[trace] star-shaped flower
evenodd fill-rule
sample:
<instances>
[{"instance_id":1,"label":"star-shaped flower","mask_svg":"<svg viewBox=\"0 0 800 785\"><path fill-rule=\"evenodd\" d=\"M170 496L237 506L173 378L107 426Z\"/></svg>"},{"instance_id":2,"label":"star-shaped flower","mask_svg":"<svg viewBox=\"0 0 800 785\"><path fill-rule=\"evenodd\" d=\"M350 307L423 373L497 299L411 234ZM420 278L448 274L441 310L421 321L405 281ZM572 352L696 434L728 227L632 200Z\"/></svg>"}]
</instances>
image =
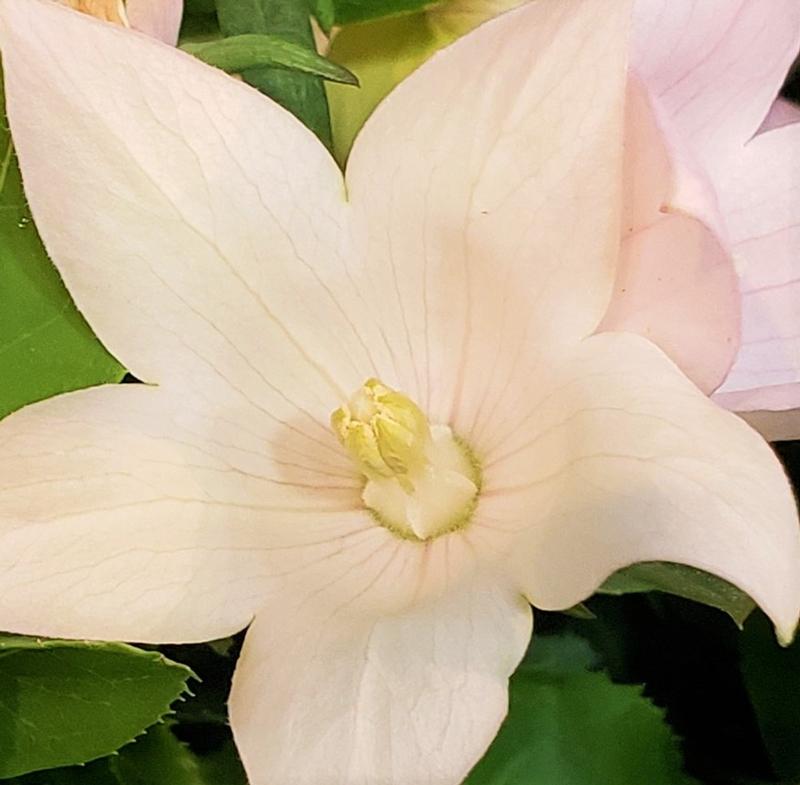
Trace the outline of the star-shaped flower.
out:
<instances>
[{"instance_id":1,"label":"star-shaped flower","mask_svg":"<svg viewBox=\"0 0 800 785\"><path fill-rule=\"evenodd\" d=\"M629 3L594 0L543 0L490 22L436 57L395 90L371 118L356 143L344 178L326 151L295 119L254 90L166 45L41 0L0 0L0 32L10 120L32 209L47 247L78 305L107 346L145 384L94 388L30 406L0 424L0 628L24 634L153 642L197 642L230 634L251 622L231 692L231 726L252 783L454 785L464 777L493 737L507 709L507 681L531 637L531 607L568 608L586 597L614 570L642 559L679 561L716 573L752 594L788 639L800 613L800 539L794 501L778 461L761 437L698 390L654 344L628 332L594 334L610 302L619 257Z\"/></svg>"}]
</instances>

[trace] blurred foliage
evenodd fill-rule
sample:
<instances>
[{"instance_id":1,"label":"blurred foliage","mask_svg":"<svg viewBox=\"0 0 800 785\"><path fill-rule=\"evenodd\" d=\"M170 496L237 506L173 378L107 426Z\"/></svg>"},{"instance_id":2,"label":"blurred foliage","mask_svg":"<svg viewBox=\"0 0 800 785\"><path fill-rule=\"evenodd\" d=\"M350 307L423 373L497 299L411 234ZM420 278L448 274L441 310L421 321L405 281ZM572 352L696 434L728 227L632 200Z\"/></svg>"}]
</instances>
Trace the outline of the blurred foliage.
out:
<instances>
[{"instance_id":1,"label":"blurred foliage","mask_svg":"<svg viewBox=\"0 0 800 785\"><path fill-rule=\"evenodd\" d=\"M787 781L800 782L800 642L796 641L790 647L782 648L776 645L769 621L760 614L748 626L739 641L742 675L771 764L776 774Z\"/></svg>"},{"instance_id":2,"label":"blurred foliage","mask_svg":"<svg viewBox=\"0 0 800 785\"><path fill-rule=\"evenodd\" d=\"M315 51L315 44L310 22L311 6L309 0L216 0L216 9L221 31L226 36L236 36L246 34L264 34L277 36L297 45ZM267 67L259 67L245 70L242 75L246 81L293 113L330 148L332 141L328 107L323 80L317 76Z\"/></svg>"},{"instance_id":3,"label":"blurred foliage","mask_svg":"<svg viewBox=\"0 0 800 785\"><path fill-rule=\"evenodd\" d=\"M682 758L677 741L664 719L664 713L643 696L641 687L615 684L603 672L591 672L595 657L584 639L569 635L540 637L532 646L532 656L523 663L511 680L509 714L497 737L482 760L467 779L466 785L523 785L534 782L573 785L689 785L693 782L683 771Z\"/></svg>"},{"instance_id":4,"label":"blurred foliage","mask_svg":"<svg viewBox=\"0 0 800 785\"><path fill-rule=\"evenodd\" d=\"M373 110L392 88L440 49L494 15L519 4L524 0L451 0L435 3L420 3L413 0L386 0L394 4L395 13L377 18L362 14L358 24L351 24L339 30L333 39L328 53L331 59L352 71L359 78L360 89L356 92L335 84L326 84L331 116L335 157L342 166L346 160L355 136ZM363 5L368 7L373 0L364 0Z\"/></svg>"},{"instance_id":5,"label":"blurred foliage","mask_svg":"<svg viewBox=\"0 0 800 785\"><path fill-rule=\"evenodd\" d=\"M441 0L332 0L333 21L338 25L348 25L376 19L406 14L439 4L441 4Z\"/></svg>"},{"instance_id":6,"label":"blurred foliage","mask_svg":"<svg viewBox=\"0 0 800 785\"><path fill-rule=\"evenodd\" d=\"M346 28L338 32L332 43L329 54L332 60L346 67L357 76L360 86L356 93L342 85L326 84L333 132L334 154L340 165L344 165L355 137L374 108L396 84L411 73L446 41L432 28L425 12L372 21Z\"/></svg>"}]
</instances>

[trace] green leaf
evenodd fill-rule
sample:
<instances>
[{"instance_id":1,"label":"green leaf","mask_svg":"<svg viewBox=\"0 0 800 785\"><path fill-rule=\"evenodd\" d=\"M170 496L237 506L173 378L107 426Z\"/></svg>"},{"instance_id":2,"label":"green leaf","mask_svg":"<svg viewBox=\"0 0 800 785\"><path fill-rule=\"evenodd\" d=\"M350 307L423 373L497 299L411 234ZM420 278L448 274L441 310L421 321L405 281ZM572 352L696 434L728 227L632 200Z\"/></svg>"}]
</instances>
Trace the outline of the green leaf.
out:
<instances>
[{"instance_id":1,"label":"green leaf","mask_svg":"<svg viewBox=\"0 0 800 785\"><path fill-rule=\"evenodd\" d=\"M313 0L313 14L322 30L328 34L335 23L335 18L336 10L334 0Z\"/></svg>"},{"instance_id":2,"label":"green leaf","mask_svg":"<svg viewBox=\"0 0 800 785\"><path fill-rule=\"evenodd\" d=\"M666 562L645 562L631 566L612 575L598 591L605 594L617 595L655 591L665 592L711 606L727 613L740 628L755 606L754 601L746 594L733 585L722 579L698 569L684 565Z\"/></svg>"},{"instance_id":3,"label":"green leaf","mask_svg":"<svg viewBox=\"0 0 800 785\"><path fill-rule=\"evenodd\" d=\"M184 666L170 661L157 652L145 651L125 644L35 639L4 635L0 640L0 777L9 777L40 769L85 762L108 754L130 741L169 712L170 704L185 692L187 680L194 674Z\"/></svg>"},{"instance_id":4,"label":"green leaf","mask_svg":"<svg viewBox=\"0 0 800 785\"><path fill-rule=\"evenodd\" d=\"M201 43L205 43L220 40L222 36L217 17L215 12L211 14L201 15L184 16L180 31L179 40L179 45L184 48L186 44Z\"/></svg>"},{"instance_id":5,"label":"green leaf","mask_svg":"<svg viewBox=\"0 0 800 785\"><path fill-rule=\"evenodd\" d=\"M105 758L85 765L45 770L9 780L3 780L3 785L122 785L116 775L109 767L109 759Z\"/></svg>"},{"instance_id":6,"label":"green leaf","mask_svg":"<svg viewBox=\"0 0 800 785\"><path fill-rule=\"evenodd\" d=\"M465 785L690 785L694 782L682 770L682 761L677 742L664 720L663 712L642 696L640 687L613 684L605 674L576 671L572 667L558 670L523 667L511 679L509 714L496 739L466 781Z\"/></svg>"},{"instance_id":7,"label":"green leaf","mask_svg":"<svg viewBox=\"0 0 800 785\"><path fill-rule=\"evenodd\" d=\"M309 0L215 0L221 30L225 36L237 36L247 34L272 35L289 41L307 50L316 48L310 22L311 5ZM328 106L323 80L316 76L274 68L261 67L246 70L241 74L246 81L293 113L330 148L332 144Z\"/></svg>"},{"instance_id":8,"label":"green leaf","mask_svg":"<svg viewBox=\"0 0 800 785\"><path fill-rule=\"evenodd\" d=\"M541 674L560 675L583 672L597 668L599 664L599 657L590 644L586 639L572 633L565 633L557 635L535 635L531 646L520 666L520 670L527 670Z\"/></svg>"},{"instance_id":9,"label":"green leaf","mask_svg":"<svg viewBox=\"0 0 800 785\"><path fill-rule=\"evenodd\" d=\"M152 726L144 735L115 754L84 766L74 766L48 770L7 781L7 785L247 785L246 776L233 744L229 741L209 755L198 756L178 740L166 724Z\"/></svg>"},{"instance_id":10,"label":"green leaf","mask_svg":"<svg viewBox=\"0 0 800 785\"><path fill-rule=\"evenodd\" d=\"M200 41L217 40L222 36L216 13L215 0L184 0L184 7L179 39L181 44L187 41Z\"/></svg>"},{"instance_id":11,"label":"green leaf","mask_svg":"<svg viewBox=\"0 0 800 785\"><path fill-rule=\"evenodd\" d=\"M109 382L119 382L125 371L99 342L75 307L56 270L48 258L33 222L24 196L19 168L5 118L4 90L0 84L0 304L0 418L29 403L64 392Z\"/></svg>"},{"instance_id":12,"label":"green leaf","mask_svg":"<svg viewBox=\"0 0 800 785\"><path fill-rule=\"evenodd\" d=\"M334 13L336 25L344 25L411 13L441 4L440 0L334 0Z\"/></svg>"},{"instance_id":13,"label":"green leaf","mask_svg":"<svg viewBox=\"0 0 800 785\"><path fill-rule=\"evenodd\" d=\"M247 785L247 778L235 747L232 741L228 741L222 747L207 755L202 756L199 760L204 781L211 785Z\"/></svg>"},{"instance_id":14,"label":"green leaf","mask_svg":"<svg viewBox=\"0 0 800 785\"><path fill-rule=\"evenodd\" d=\"M597 617L585 603L580 603L576 605L561 611L565 615L571 618L585 620L591 620Z\"/></svg>"},{"instance_id":15,"label":"green leaf","mask_svg":"<svg viewBox=\"0 0 800 785\"><path fill-rule=\"evenodd\" d=\"M200 761L182 742L180 742L166 725L158 725L153 727L141 738L121 750L119 756L109 760L109 768L115 773L120 785L218 785L213 781L205 778Z\"/></svg>"},{"instance_id":16,"label":"green leaf","mask_svg":"<svg viewBox=\"0 0 800 785\"><path fill-rule=\"evenodd\" d=\"M186 16L201 15L215 14L215 0L184 0L184 19Z\"/></svg>"},{"instance_id":17,"label":"green leaf","mask_svg":"<svg viewBox=\"0 0 800 785\"><path fill-rule=\"evenodd\" d=\"M755 615L748 621L740 641L742 675L755 713L762 738L775 772L782 778L796 782L800 781L800 640L796 640L791 646L782 648L776 640L772 625L764 615L760 613Z\"/></svg>"},{"instance_id":18,"label":"green leaf","mask_svg":"<svg viewBox=\"0 0 800 785\"><path fill-rule=\"evenodd\" d=\"M183 45L184 50L207 63L231 73L237 73L263 66L271 66L311 74L337 82L354 85L358 83L356 77L344 67L334 64L307 47L298 45L273 35L245 34L207 43L191 43Z\"/></svg>"}]
</instances>

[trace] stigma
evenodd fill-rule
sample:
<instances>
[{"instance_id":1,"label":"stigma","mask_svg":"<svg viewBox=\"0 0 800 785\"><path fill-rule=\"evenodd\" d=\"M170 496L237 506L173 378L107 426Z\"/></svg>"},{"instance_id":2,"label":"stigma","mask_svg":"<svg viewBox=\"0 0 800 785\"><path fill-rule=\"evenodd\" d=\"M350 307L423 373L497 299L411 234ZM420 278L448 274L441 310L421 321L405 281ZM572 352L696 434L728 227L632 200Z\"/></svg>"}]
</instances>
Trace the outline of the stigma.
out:
<instances>
[{"instance_id":1,"label":"stigma","mask_svg":"<svg viewBox=\"0 0 800 785\"><path fill-rule=\"evenodd\" d=\"M431 424L417 404L404 394L388 387L378 380L371 377L358 389L346 404L332 413L331 425L339 440L348 452L365 480L362 500L377 522L404 539L424 541L461 529L468 524L476 507L480 489L480 467L469 447L445 424Z\"/></svg>"}]
</instances>

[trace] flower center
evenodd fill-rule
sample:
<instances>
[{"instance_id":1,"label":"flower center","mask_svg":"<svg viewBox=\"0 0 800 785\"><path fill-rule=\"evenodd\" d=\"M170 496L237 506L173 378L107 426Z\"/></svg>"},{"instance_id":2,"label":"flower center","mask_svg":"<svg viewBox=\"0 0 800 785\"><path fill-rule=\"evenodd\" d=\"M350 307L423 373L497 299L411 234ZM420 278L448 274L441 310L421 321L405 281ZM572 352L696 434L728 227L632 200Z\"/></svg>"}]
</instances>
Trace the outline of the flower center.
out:
<instances>
[{"instance_id":1,"label":"flower center","mask_svg":"<svg viewBox=\"0 0 800 785\"><path fill-rule=\"evenodd\" d=\"M404 539L427 540L461 528L468 523L475 508L480 488L480 468L470 449L445 425L431 425L421 410L409 397L386 386L376 379L368 379L345 405L333 412L331 422L333 429L358 466L366 481L362 495L364 503L381 525Z\"/></svg>"}]
</instances>

